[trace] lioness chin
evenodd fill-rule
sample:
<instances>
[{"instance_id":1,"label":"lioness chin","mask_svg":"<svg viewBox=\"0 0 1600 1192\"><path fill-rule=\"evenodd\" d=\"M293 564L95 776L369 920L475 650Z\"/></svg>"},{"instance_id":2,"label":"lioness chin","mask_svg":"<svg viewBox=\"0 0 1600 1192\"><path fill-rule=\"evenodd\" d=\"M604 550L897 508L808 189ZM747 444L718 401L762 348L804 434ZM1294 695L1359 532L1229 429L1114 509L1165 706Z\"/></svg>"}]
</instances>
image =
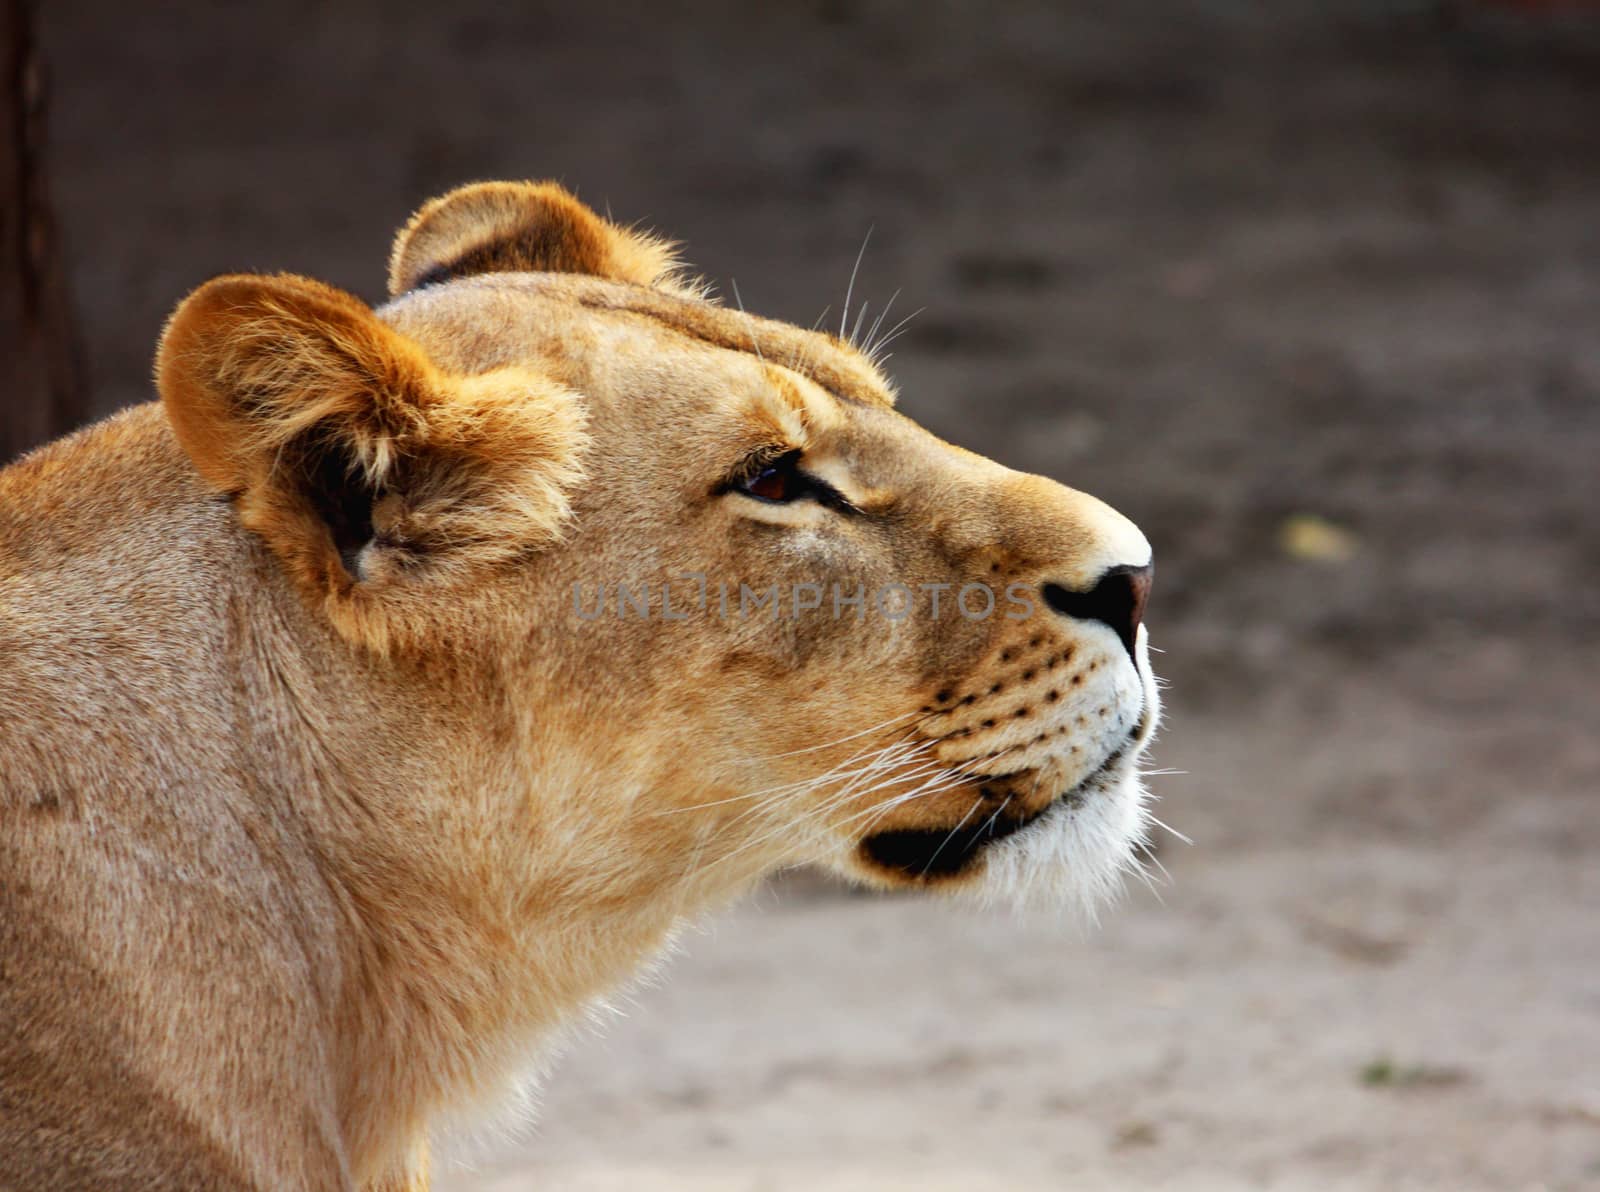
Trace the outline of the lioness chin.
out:
<instances>
[{"instance_id":1,"label":"lioness chin","mask_svg":"<svg viewBox=\"0 0 1600 1192\"><path fill-rule=\"evenodd\" d=\"M176 308L157 352L159 402L124 412L0 471L0 1185L9 1188L423 1188L428 1125L442 1113L494 1097L550 1036L659 952L677 925L786 865L821 864L867 883L1091 905L1112 887L1144 832L1137 764L1158 716L1142 621L1150 548L1132 523L1093 498L942 443L900 413L872 356L847 341L719 307L683 276L666 245L605 221L551 184L477 184L426 205L397 238L383 308L299 276L227 276L205 284Z\"/></svg>"}]
</instances>

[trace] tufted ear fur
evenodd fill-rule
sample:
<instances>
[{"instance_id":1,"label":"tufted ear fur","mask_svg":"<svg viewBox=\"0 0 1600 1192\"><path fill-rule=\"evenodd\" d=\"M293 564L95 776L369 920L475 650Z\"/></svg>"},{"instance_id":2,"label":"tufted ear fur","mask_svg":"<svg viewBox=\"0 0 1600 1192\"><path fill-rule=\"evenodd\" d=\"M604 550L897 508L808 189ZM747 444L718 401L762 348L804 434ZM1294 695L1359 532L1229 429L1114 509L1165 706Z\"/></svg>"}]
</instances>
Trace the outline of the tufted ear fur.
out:
<instances>
[{"instance_id":1,"label":"tufted ear fur","mask_svg":"<svg viewBox=\"0 0 1600 1192\"><path fill-rule=\"evenodd\" d=\"M569 514L568 493L580 478L584 415L577 395L531 369L507 368L468 378L441 373L415 343L385 325L359 298L301 277L237 275L214 279L186 298L169 319L157 354L157 384L176 436L207 484L235 496L240 521L264 539L307 594L323 603L343 632L381 650L389 646L408 618L438 604L441 589L556 540Z\"/></svg>"},{"instance_id":2,"label":"tufted ear fur","mask_svg":"<svg viewBox=\"0 0 1600 1192\"><path fill-rule=\"evenodd\" d=\"M487 182L465 185L424 205L397 235L390 259L389 292L393 297L419 287L475 274L511 271L581 273L663 290L683 296L700 296L699 287L686 279L670 243L608 222L556 183Z\"/></svg>"}]
</instances>

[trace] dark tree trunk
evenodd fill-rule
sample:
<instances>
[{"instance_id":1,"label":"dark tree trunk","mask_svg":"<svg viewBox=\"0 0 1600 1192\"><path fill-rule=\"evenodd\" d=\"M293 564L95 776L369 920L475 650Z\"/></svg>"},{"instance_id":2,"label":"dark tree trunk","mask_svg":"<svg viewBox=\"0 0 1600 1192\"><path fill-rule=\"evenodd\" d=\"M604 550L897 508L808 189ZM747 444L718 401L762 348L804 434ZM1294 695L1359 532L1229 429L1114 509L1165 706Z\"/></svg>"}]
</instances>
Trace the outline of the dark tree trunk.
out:
<instances>
[{"instance_id":1,"label":"dark tree trunk","mask_svg":"<svg viewBox=\"0 0 1600 1192\"><path fill-rule=\"evenodd\" d=\"M77 426L86 416L86 401L77 354L65 279L61 268L44 176L44 85L35 31L33 0L0 0L0 117L5 123L5 139L0 148L0 467L26 450Z\"/></svg>"}]
</instances>

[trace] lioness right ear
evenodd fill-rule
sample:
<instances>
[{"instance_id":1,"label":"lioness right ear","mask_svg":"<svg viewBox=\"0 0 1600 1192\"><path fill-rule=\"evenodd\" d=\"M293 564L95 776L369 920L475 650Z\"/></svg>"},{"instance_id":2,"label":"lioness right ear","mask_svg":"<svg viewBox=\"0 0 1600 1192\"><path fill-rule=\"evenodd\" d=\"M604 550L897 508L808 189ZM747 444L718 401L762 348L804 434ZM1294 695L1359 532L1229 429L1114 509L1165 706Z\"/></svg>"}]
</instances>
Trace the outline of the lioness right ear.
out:
<instances>
[{"instance_id":1,"label":"lioness right ear","mask_svg":"<svg viewBox=\"0 0 1600 1192\"><path fill-rule=\"evenodd\" d=\"M440 588L551 542L562 531L586 440L578 395L533 370L513 367L467 378L438 370L417 344L385 325L359 298L301 277L239 275L209 281L179 305L164 331L157 358L157 385L178 440L209 485L234 496L240 521L263 538L309 597L322 603L341 630L382 650L408 622L439 606Z\"/></svg>"}]
</instances>

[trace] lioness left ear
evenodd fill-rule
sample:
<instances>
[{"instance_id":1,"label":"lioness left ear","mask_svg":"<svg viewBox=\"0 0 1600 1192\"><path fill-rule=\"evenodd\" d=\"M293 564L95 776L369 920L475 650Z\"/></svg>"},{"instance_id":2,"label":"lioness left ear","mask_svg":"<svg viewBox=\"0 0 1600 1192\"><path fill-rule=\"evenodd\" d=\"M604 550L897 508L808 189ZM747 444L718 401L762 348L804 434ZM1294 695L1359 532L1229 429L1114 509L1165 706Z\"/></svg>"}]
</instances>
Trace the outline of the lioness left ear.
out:
<instances>
[{"instance_id":1,"label":"lioness left ear","mask_svg":"<svg viewBox=\"0 0 1600 1192\"><path fill-rule=\"evenodd\" d=\"M425 204L397 235L390 259L389 292L392 298L419 287L476 274L513 271L585 274L663 290L683 296L701 296L698 287L686 280L670 243L617 225L601 217L557 183L485 182L465 185Z\"/></svg>"},{"instance_id":2,"label":"lioness left ear","mask_svg":"<svg viewBox=\"0 0 1600 1192\"><path fill-rule=\"evenodd\" d=\"M359 298L302 277L241 275L214 279L191 294L170 317L157 354L157 382L169 420L196 468L211 486L234 496L240 522L263 537L293 578L348 635L385 648L409 614L438 604L439 588L552 542L562 532L586 439L578 395L535 371L513 367L466 378L436 369L418 345L384 324Z\"/></svg>"}]
</instances>

